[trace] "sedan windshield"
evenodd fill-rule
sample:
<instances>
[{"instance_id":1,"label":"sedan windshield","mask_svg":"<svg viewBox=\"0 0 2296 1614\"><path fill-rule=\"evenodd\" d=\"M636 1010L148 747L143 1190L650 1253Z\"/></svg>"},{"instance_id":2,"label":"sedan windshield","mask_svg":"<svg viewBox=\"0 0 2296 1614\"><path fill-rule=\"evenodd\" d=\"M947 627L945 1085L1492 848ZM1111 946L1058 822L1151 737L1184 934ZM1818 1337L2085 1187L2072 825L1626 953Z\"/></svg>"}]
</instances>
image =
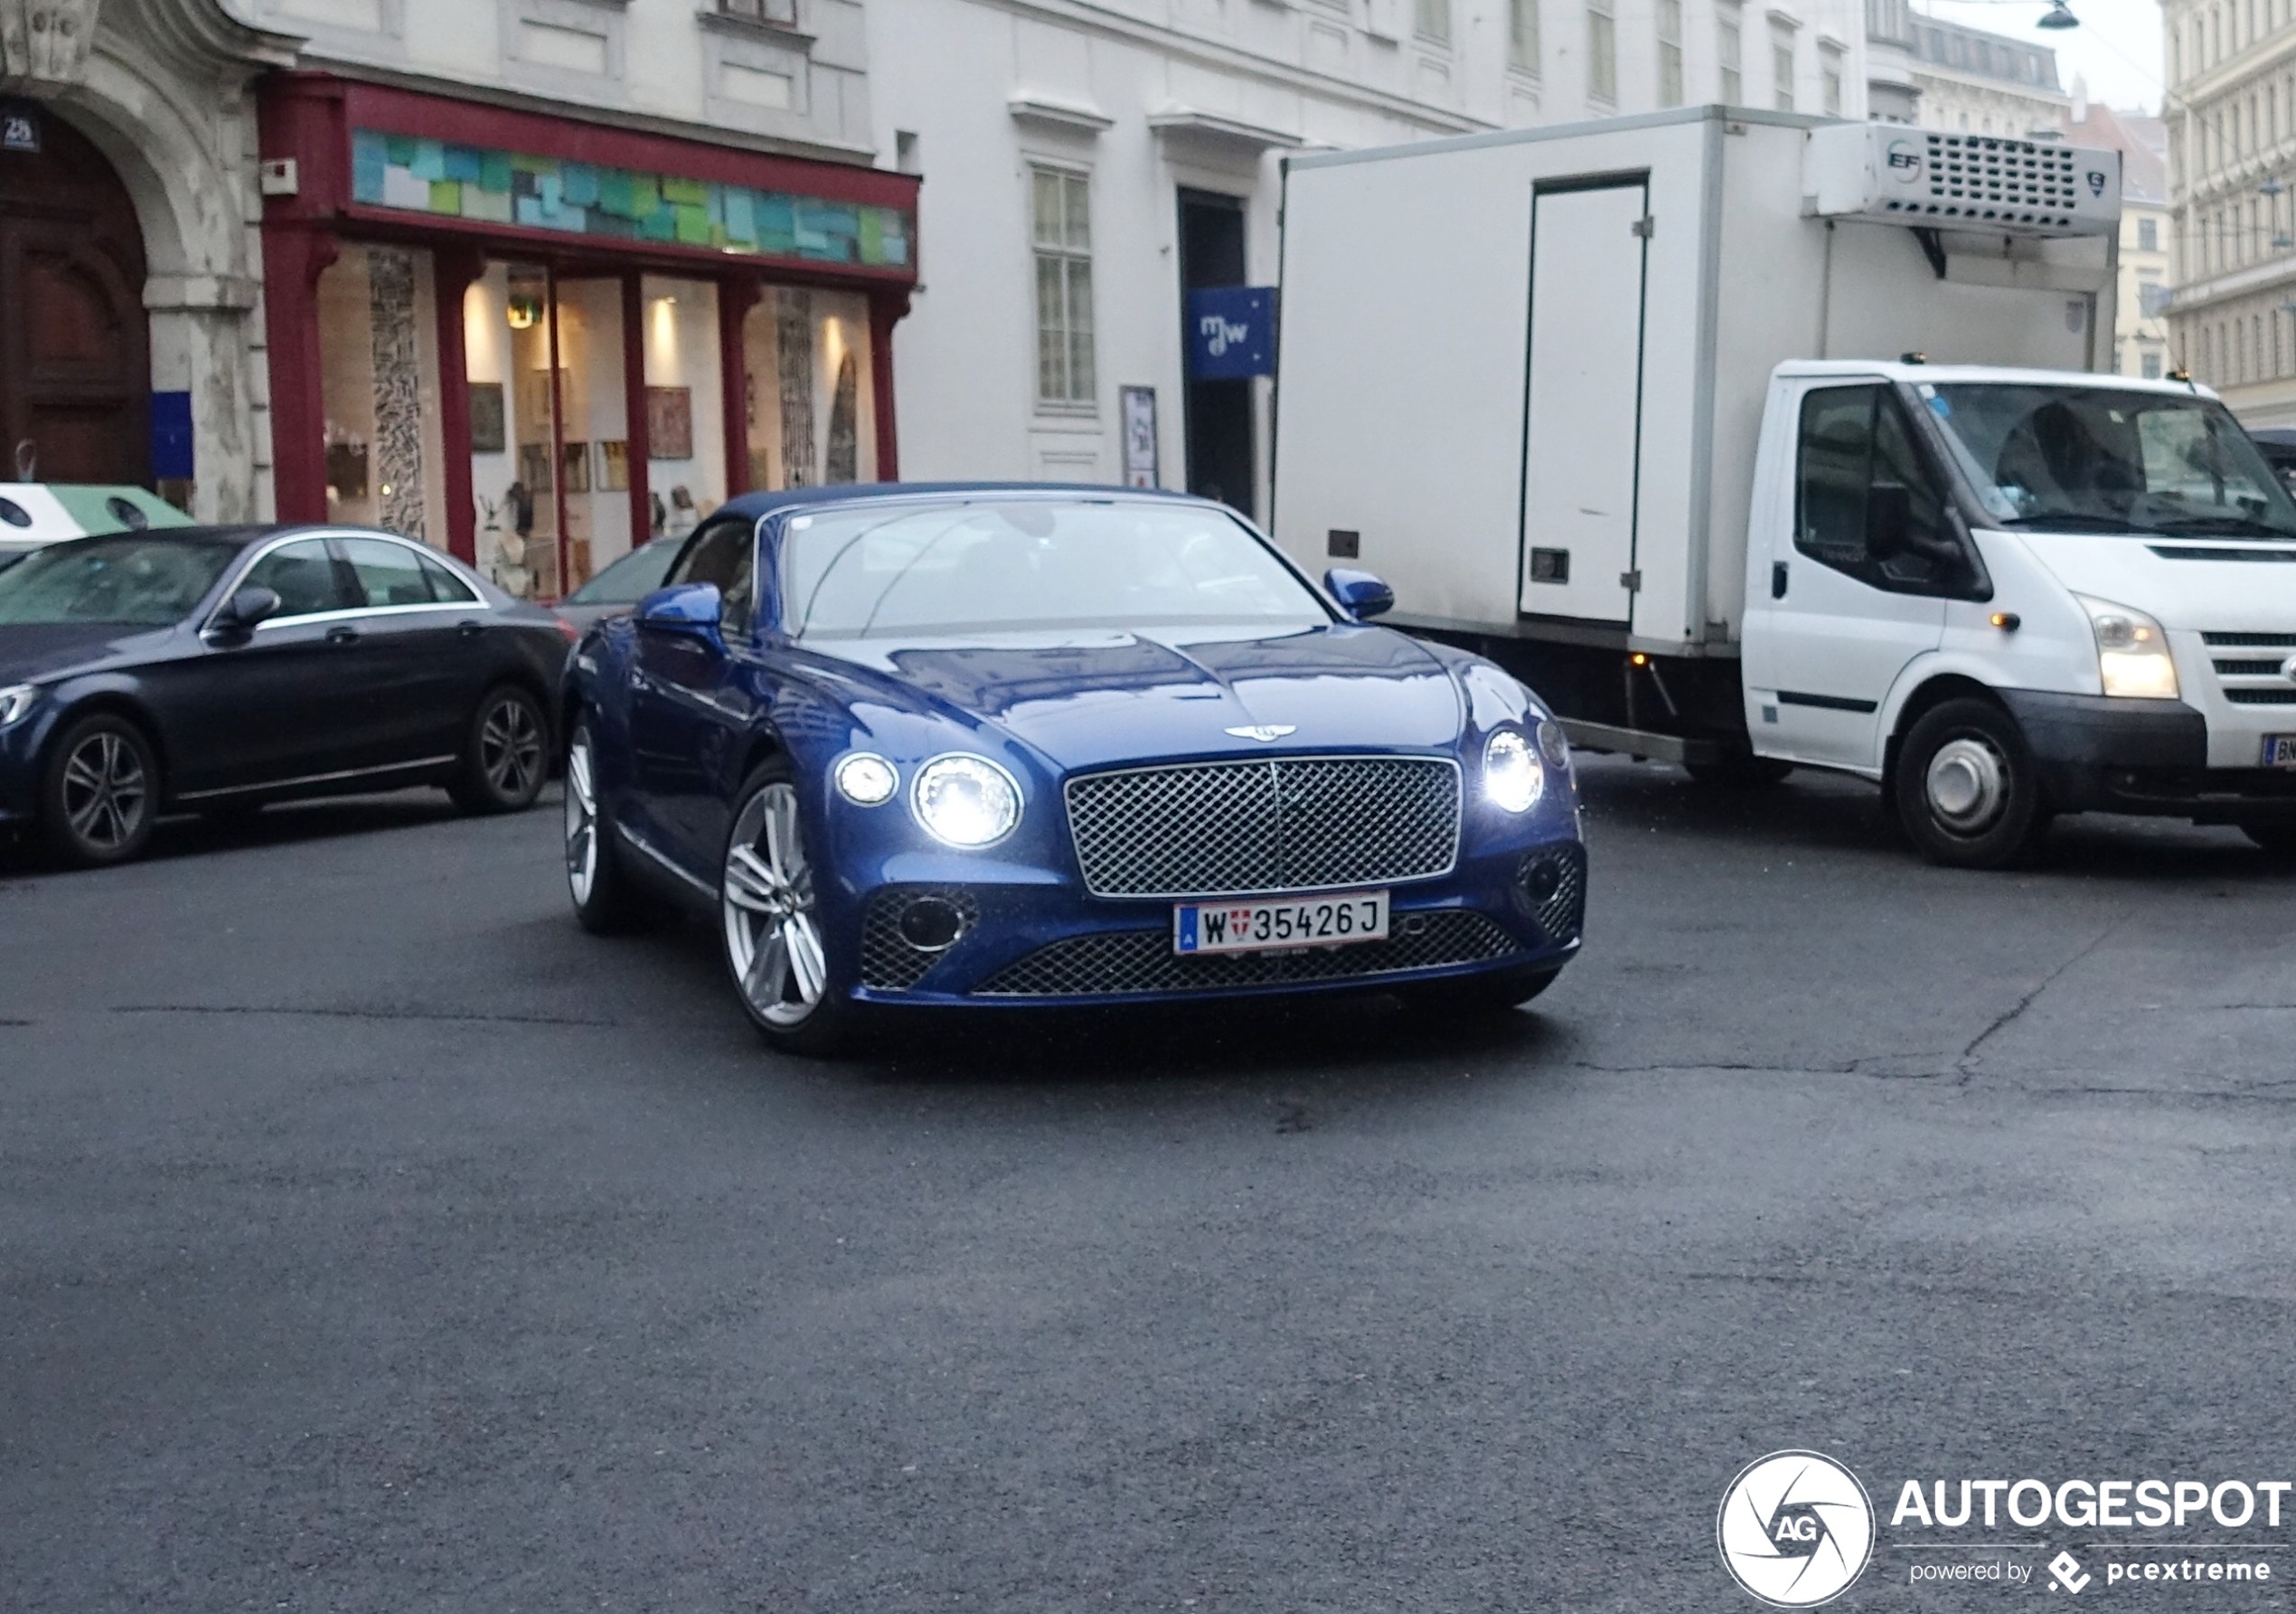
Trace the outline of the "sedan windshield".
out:
<instances>
[{"instance_id":1,"label":"sedan windshield","mask_svg":"<svg viewBox=\"0 0 2296 1614\"><path fill-rule=\"evenodd\" d=\"M1020 500L870 506L791 517L783 541L786 629L794 637L854 638L900 633L1242 623L1278 631L1328 624L1332 618L1310 589L1259 539L1231 517L1198 506L1113 498L1106 501Z\"/></svg>"},{"instance_id":2,"label":"sedan windshield","mask_svg":"<svg viewBox=\"0 0 2296 1614\"><path fill-rule=\"evenodd\" d=\"M1916 388L1980 500L2003 524L2029 530L2235 536L2296 541L2296 505L2248 437L2220 403L2196 396L2112 388L1988 382L1922 385Z\"/></svg>"},{"instance_id":3,"label":"sedan windshield","mask_svg":"<svg viewBox=\"0 0 2296 1614\"><path fill-rule=\"evenodd\" d=\"M78 624L156 627L177 623L193 610L239 551L235 544L192 542L139 533L69 542L36 552L0 572L0 626Z\"/></svg>"}]
</instances>

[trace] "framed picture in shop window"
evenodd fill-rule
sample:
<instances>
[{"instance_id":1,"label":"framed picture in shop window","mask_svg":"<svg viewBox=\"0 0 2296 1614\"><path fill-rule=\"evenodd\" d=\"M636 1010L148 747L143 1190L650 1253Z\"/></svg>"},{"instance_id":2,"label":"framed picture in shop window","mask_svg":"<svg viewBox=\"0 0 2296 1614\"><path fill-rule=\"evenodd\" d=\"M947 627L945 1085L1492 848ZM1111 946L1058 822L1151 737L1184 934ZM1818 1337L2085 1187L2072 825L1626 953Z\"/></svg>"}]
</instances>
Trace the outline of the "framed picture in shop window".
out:
<instances>
[{"instance_id":1,"label":"framed picture in shop window","mask_svg":"<svg viewBox=\"0 0 2296 1614\"><path fill-rule=\"evenodd\" d=\"M469 382L469 420L472 452L475 454L494 454L503 452L506 445L506 422L504 392L501 382Z\"/></svg>"},{"instance_id":2,"label":"framed picture in shop window","mask_svg":"<svg viewBox=\"0 0 2296 1614\"><path fill-rule=\"evenodd\" d=\"M551 457L550 445L543 443L522 443L520 447L520 480L531 494L540 495L551 492L554 486L550 460Z\"/></svg>"},{"instance_id":3,"label":"framed picture in shop window","mask_svg":"<svg viewBox=\"0 0 2296 1614\"><path fill-rule=\"evenodd\" d=\"M650 456L655 459L680 460L693 458L691 389L683 387L648 387L645 391Z\"/></svg>"},{"instance_id":4,"label":"framed picture in shop window","mask_svg":"<svg viewBox=\"0 0 2296 1614\"><path fill-rule=\"evenodd\" d=\"M630 486L628 443L625 440L600 440L599 445L599 486L602 491L627 491Z\"/></svg>"},{"instance_id":5,"label":"framed picture in shop window","mask_svg":"<svg viewBox=\"0 0 2296 1614\"><path fill-rule=\"evenodd\" d=\"M567 441L562 446L566 492L569 494L588 493L591 486L589 444L586 441Z\"/></svg>"}]
</instances>

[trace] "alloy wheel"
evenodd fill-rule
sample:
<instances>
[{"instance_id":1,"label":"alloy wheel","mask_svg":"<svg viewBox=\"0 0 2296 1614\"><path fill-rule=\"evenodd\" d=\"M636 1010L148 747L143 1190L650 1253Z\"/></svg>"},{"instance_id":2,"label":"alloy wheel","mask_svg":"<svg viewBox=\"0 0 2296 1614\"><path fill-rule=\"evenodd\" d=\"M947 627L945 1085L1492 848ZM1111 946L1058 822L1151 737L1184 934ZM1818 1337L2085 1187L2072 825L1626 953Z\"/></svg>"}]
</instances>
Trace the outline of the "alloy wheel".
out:
<instances>
[{"instance_id":1,"label":"alloy wheel","mask_svg":"<svg viewBox=\"0 0 2296 1614\"><path fill-rule=\"evenodd\" d=\"M825 955L815 915L814 882L800 840L796 794L787 782L766 783L748 799L736 821L726 860L722 887L722 909L729 962L753 1014L771 1026L794 1028L820 1006L827 982Z\"/></svg>"},{"instance_id":2,"label":"alloy wheel","mask_svg":"<svg viewBox=\"0 0 2296 1614\"><path fill-rule=\"evenodd\" d=\"M149 788L144 765L128 738L110 730L100 730L83 740L66 759L61 774L61 798L65 817L73 834L95 853L110 853L126 845L139 828L149 804Z\"/></svg>"},{"instance_id":3,"label":"alloy wheel","mask_svg":"<svg viewBox=\"0 0 2296 1614\"><path fill-rule=\"evenodd\" d=\"M480 762L490 786L506 800L522 800L534 784L541 764L542 737L532 710L525 700L506 698L497 702L486 715L480 735Z\"/></svg>"},{"instance_id":4,"label":"alloy wheel","mask_svg":"<svg viewBox=\"0 0 2296 1614\"><path fill-rule=\"evenodd\" d=\"M591 750L587 734L578 734L568 755L564 797L565 848L568 875L573 898L578 904L588 903L596 884L598 856L598 824Z\"/></svg>"}]
</instances>

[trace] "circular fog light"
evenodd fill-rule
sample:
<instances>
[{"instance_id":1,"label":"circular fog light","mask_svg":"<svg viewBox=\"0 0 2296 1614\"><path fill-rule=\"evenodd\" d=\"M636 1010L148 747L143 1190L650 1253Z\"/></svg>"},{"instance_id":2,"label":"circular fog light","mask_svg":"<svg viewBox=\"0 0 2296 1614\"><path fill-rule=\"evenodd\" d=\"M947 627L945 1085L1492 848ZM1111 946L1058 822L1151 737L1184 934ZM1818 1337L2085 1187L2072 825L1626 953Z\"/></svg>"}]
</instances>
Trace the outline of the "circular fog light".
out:
<instances>
[{"instance_id":1,"label":"circular fog light","mask_svg":"<svg viewBox=\"0 0 2296 1614\"><path fill-rule=\"evenodd\" d=\"M964 916L955 904L938 897L923 897L908 904L899 916L898 930L905 942L921 951L936 952L944 950L957 941L964 926Z\"/></svg>"},{"instance_id":2,"label":"circular fog light","mask_svg":"<svg viewBox=\"0 0 2296 1614\"><path fill-rule=\"evenodd\" d=\"M1557 769L1567 768L1569 761L1569 745L1562 725L1551 719L1545 719L1539 723L1537 732L1539 748L1548 763Z\"/></svg>"},{"instance_id":3,"label":"circular fog light","mask_svg":"<svg viewBox=\"0 0 2296 1614\"><path fill-rule=\"evenodd\" d=\"M870 753L858 752L847 756L837 765L834 776L839 790L849 799L861 806L878 806L890 799L898 788L898 778L892 765L884 759Z\"/></svg>"}]
</instances>

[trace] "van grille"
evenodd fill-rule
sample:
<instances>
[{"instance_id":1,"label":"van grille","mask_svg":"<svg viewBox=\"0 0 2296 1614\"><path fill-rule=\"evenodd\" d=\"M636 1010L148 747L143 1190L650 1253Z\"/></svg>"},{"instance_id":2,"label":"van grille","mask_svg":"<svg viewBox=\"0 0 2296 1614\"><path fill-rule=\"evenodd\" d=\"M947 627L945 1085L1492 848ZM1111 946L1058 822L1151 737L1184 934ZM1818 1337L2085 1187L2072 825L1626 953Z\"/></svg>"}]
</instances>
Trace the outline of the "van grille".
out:
<instances>
[{"instance_id":1,"label":"van grille","mask_svg":"<svg viewBox=\"0 0 2296 1614\"><path fill-rule=\"evenodd\" d=\"M2282 669L2296 653L2296 632L2204 632L2202 639L2212 654L2211 664L2224 694L2230 703L2245 706L2296 706L2296 684Z\"/></svg>"}]
</instances>

